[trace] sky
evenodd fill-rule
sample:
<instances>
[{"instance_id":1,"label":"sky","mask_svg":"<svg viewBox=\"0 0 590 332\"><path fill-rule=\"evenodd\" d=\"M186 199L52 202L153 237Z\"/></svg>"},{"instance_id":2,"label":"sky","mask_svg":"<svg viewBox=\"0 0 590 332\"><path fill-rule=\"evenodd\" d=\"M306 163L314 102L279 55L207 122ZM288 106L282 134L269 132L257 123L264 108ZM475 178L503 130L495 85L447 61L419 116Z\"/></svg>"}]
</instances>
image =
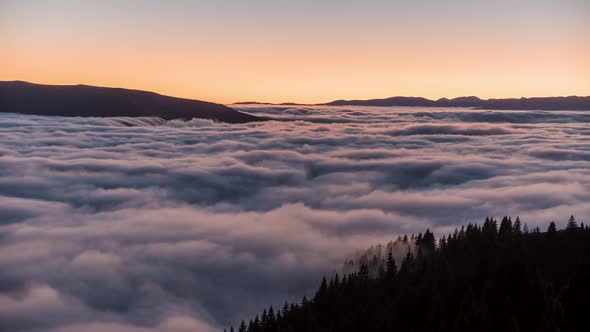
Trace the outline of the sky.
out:
<instances>
[{"instance_id":1,"label":"sky","mask_svg":"<svg viewBox=\"0 0 590 332\"><path fill-rule=\"evenodd\" d=\"M324 102L336 99L377 98L400 95L434 98L476 95L484 98L533 96L590 95L590 4L583 0L512 0L482 1L452 0L443 1L373 0L355 1L213 0L129 1L0 0L0 40L3 46L0 61L0 80L20 80L51 84L85 84L143 89L170 95L226 103L242 101L295 102L309 103Z\"/></svg>"}]
</instances>

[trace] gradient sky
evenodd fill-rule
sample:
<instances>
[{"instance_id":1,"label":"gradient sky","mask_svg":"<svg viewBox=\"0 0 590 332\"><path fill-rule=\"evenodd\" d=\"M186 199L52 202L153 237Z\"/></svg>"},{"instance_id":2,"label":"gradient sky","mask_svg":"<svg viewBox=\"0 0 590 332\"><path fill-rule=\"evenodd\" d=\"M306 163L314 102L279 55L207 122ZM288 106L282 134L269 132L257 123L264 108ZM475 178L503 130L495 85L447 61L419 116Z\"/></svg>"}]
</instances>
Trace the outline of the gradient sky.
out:
<instances>
[{"instance_id":1,"label":"gradient sky","mask_svg":"<svg viewBox=\"0 0 590 332\"><path fill-rule=\"evenodd\" d=\"M156 1L146 0L56 1L0 0L0 80L21 80L52 84L86 84L144 89L171 95L228 103L249 100L276 102L323 102L335 99L374 98L398 95L412 95L432 98L477 95L484 98L501 97L574 95L590 95L590 3L586 0L497 0L493 1L461 0L440 1L412 0L317 1L251 0Z\"/></svg>"}]
</instances>

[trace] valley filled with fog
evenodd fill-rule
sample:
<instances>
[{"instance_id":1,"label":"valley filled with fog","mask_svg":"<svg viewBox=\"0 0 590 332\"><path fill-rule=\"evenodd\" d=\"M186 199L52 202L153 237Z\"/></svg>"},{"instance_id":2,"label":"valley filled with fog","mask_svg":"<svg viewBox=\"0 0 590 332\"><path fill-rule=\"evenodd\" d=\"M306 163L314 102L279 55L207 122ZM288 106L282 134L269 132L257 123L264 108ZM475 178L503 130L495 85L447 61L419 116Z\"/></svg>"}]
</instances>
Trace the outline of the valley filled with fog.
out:
<instances>
[{"instance_id":1,"label":"valley filled with fog","mask_svg":"<svg viewBox=\"0 0 590 332\"><path fill-rule=\"evenodd\" d=\"M316 289L320 276L341 271L344 261L359 251L405 234L424 232L429 227L438 237L470 222L481 223L486 216L517 216L530 227L545 227L551 219L563 226L570 214L583 221L590 213L590 113L567 111L497 111L456 108L349 107L238 105L237 110L275 120L243 124L224 124L206 120L166 121L156 118L71 118L0 114L0 309L1 327L13 331L216 331L247 318L264 307L292 301Z\"/></svg>"}]
</instances>

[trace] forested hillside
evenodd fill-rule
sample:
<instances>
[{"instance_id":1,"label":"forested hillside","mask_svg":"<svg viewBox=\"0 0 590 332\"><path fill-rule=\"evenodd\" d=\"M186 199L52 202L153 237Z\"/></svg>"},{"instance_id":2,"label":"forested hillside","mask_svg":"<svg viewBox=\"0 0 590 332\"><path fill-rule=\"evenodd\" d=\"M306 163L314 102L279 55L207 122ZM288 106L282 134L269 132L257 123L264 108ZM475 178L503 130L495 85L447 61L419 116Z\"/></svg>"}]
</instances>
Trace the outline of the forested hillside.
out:
<instances>
[{"instance_id":1,"label":"forested hillside","mask_svg":"<svg viewBox=\"0 0 590 332\"><path fill-rule=\"evenodd\" d=\"M391 245L386 247L389 251L384 258L376 256L369 260L373 264L362 263L356 272L323 279L314 297L310 299L304 297L300 303L285 304L282 308L269 308L248 322L243 322L235 330L240 332L351 331L514 331L590 331L590 319L585 315L590 305L590 228L576 222L572 215L565 229L559 231L552 221L544 233L538 228L530 230L517 218L514 222L508 216L499 222L489 218L480 226L471 224L437 241L430 231L403 239L411 249L399 263L394 258ZM374 262L379 262L375 271Z\"/></svg>"}]
</instances>

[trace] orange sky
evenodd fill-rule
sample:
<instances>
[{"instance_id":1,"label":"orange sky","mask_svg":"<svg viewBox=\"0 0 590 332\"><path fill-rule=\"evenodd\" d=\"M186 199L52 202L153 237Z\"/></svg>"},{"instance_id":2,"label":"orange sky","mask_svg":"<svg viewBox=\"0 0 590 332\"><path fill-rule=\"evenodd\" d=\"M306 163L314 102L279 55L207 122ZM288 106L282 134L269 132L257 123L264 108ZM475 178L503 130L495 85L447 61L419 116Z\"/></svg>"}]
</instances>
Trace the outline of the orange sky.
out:
<instances>
[{"instance_id":1,"label":"orange sky","mask_svg":"<svg viewBox=\"0 0 590 332\"><path fill-rule=\"evenodd\" d=\"M481 7L439 14L435 9L397 7L377 1L382 8L357 7L363 3L348 2L350 7L313 7L318 13L307 15L313 3L305 1L287 8L272 7L274 3L258 0L260 11L238 5L190 7L186 1L170 1L167 7L160 2L128 2L137 5L118 6L112 1L80 4L65 1L3 1L0 5L0 39L2 43L0 62L0 80L21 80L51 84L85 84L143 89L170 95L227 103L239 101L298 102L324 102L336 99L377 98L399 95L423 96L433 98L475 95L485 98L496 97L590 95L590 11L588 6L577 0L543 0L545 7L538 9L510 7L511 15L504 12L508 7L490 7L487 14ZM496 11L505 15L495 16Z\"/></svg>"}]
</instances>

